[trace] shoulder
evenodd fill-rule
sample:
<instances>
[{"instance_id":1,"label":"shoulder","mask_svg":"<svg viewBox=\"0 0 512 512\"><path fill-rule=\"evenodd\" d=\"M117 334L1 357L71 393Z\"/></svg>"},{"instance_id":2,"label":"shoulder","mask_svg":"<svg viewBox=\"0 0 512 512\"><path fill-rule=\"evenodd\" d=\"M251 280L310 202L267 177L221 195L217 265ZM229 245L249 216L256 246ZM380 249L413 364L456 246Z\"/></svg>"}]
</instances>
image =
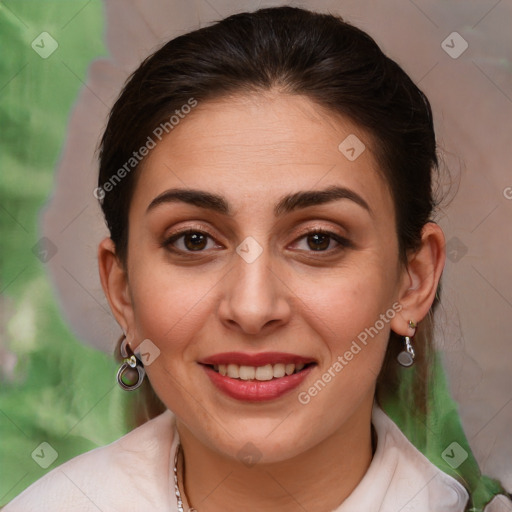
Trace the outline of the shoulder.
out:
<instances>
[{"instance_id":1,"label":"shoulder","mask_svg":"<svg viewBox=\"0 0 512 512\"><path fill-rule=\"evenodd\" d=\"M463 511L469 498L468 492L462 484L429 461L427 457L412 444L398 427L382 410L375 408L373 415L373 422L382 430L384 446L390 455L390 462L394 463L397 474L394 483L396 490L404 494L411 503L428 503L428 510L445 511ZM411 510L420 510L419 505L411 506Z\"/></svg>"},{"instance_id":2,"label":"shoulder","mask_svg":"<svg viewBox=\"0 0 512 512\"><path fill-rule=\"evenodd\" d=\"M485 507L484 512L512 512L512 500L505 496L500 494L494 497L492 501Z\"/></svg>"},{"instance_id":3,"label":"shoulder","mask_svg":"<svg viewBox=\"0 0 512 512\"><path fill-rule=\"evenodd\" d=\"M469 499L466 489L456 480L443 472L429 461L405 436L398 427L379 407L375 405L371 419L377 434L377 448L369 468L363 479L339 510L345 512L360 510L387 512L395 512L399 510L403 512L463 512Z\"/></svg>"},{"instance_id":4,"label":"shoulder","mask_svg":"<svg viewBox=\"0 0 512 512\"><path fill-rule=\"evenodd\" d=\"M373 411L372 421L383 440L383 448L387 453L387 465L393 467L394 477L390 486L391 492L388 497L390 503L404 502L402 512L411 511L436 510L436 512L461 512L465 510L469 501L469 494L465 487L457 480L444 472L428 460L407 438L393 421L386 415L382 409L375 407ZM497 495L489 502L482 512L512 512L512 501L504 495ZM395 504L388 509L393 510Z\"/></svg>"},{"instance_id":5,"label":"shoulder","mask_svg":"<svg viewBox=\"0 0 512 512\"><path fill-rule=\"evenodd\" d=\"M121 507L125 510L169 510L170 502L169 482L171 462L170 455L177 440L177 432L175 428L175 416L167 409L164 413L135 429L111 444L89 451L70 460L48 473L30 486L1 510L6 512L49 511L117 511Z\"/></svg>"}]
</instances>

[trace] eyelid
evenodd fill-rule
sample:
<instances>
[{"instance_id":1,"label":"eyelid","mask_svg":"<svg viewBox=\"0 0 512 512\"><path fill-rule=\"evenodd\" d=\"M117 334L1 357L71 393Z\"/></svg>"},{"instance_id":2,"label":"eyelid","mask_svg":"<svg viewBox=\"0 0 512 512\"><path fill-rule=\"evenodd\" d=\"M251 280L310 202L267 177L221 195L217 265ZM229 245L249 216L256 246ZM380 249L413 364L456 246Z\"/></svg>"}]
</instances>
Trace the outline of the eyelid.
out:
<instances>
[{"instance_id":1,"label":"eyelid","mask_svg":"<svg viewBox=\"0 0 512 512\"><path fill-rule=\"evenodd\" d=\"M319 225L315 225L313 226L309 226L300 230L296 235L295 233L295 239L302 237L305 235L318 233L318 232L327 234L331 234L336 236L340 238L347 238L341 234L336 231L332 227Z\"/></svg>"},{"instance_id":2,"label":"eyelid","mask_svg":"<svg viewBox=\"0 0 512 512\"><path fill-rule=\"evenodd\" d=\"M171 232L165 234L164 238L168 239L176 235L180 235L191 231L200 232L204 233L216 240L218 238L213 233L211 229L205 225L199 224L187 224L187 225L175 229L170 231Z\"/></svg>"}]
</instances>

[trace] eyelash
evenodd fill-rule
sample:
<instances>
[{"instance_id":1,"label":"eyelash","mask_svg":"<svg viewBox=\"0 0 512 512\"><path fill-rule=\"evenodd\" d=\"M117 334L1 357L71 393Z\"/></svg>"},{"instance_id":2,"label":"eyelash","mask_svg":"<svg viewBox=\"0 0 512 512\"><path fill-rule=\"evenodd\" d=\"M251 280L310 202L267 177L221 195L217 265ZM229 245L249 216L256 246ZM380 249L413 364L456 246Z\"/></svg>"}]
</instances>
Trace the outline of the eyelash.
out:
<instances>
[{"instance_id":1,"label":"eyelash","mask_svg":"<svg viewBox=\"0 0 512 512\"><path fill-rule=\"evenodd\" d=\"M313 250L306 251L306 252L317 253L328 253L328 254L352 247L352 243L347 239L333 232L318 228L313 228L301 233L295 240L295 242L303 239L308 236L318 234L325 235L339 244L337 248L317 251ZM182 254L191 254L205 252L207 249L202 249L197 251L185 250L173 248L172 244L181 238L189 234L200 234L205 235L210 239L215 240L213 236L203 229L193 228L188 228L186 229L175 233L169 237L162 243L162 247L166 248L172 252Z\"/></svg>"}]
</instances>

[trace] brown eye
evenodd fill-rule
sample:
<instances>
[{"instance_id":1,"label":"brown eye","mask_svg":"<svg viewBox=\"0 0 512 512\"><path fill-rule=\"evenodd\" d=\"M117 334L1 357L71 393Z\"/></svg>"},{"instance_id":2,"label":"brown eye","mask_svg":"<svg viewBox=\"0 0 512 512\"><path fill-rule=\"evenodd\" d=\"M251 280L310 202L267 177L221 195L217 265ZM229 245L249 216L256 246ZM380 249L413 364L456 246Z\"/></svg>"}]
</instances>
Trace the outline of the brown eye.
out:
<instances>
[{"instance_id":1,"label":"brown eye","mask_svg":"<svg viewBox=\"0 0 512 512\"><path fill-rule=\"evenodd\" d=\"M316 252L322 252L331 253L335 251L340 251L344 249L351 248L352 246L351 242L347 239L333 232L320 230L317 229L306 233L299 237L294 244L299 250L309 252L313 251Z\"/></svg>"},{"instance_id":2,"label":"brown eye","mask_svg":"<svg viewBox=\"0 0 512 512\"><path fill-rule=\"evenodd\" d=\"M217 247L212 237L205 232L190 229L175 234L166 240L163 245L174 252L188 253L193 252L200 252L206 249Z\"/></svg>"},{"instance_id":3,"label":"brown eye","mask_svg":"<svg viewBox=\"0 0 512 512\"><path fill-rule=\"evenodd\" d=\"M329 235L322 233L314 233L316 234L311 234L307 236L308 247L315 251L319 251L326 250L329 246L331 239Z\"/></svg>"},{"instance_id":4,"label":"brown eye","mask_svg":"<svg viewBox=\"0 0 512 512\"><path fill-rule=\"evenodd\" d=\"M207 236L201 233L189 233L184 235L183 240L184 238L184 244L186 248L193 251L197 250L201 250L205 248L207 243Z\"/></svg>"}]
</instances>

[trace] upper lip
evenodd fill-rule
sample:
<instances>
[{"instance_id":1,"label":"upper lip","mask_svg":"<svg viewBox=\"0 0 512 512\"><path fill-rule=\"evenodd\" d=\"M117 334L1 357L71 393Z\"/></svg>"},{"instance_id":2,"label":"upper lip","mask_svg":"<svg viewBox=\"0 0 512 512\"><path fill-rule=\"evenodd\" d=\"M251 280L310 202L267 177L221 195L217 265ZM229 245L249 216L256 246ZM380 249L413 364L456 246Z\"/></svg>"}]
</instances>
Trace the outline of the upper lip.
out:
<instances>
[{"instance_id":1,"label":"upper lip","mask_svg":"<svg viewBox=\"0 0 512 512\"><path fill-rule=\"evenodd\" d=\"M238 352L226 352L212 355L197 361L201 364L211 365L228 364L234 364L246 366L264 366L268 364L287 364L292 363L297 364L301 363L306 364L316 362L314 358L306 357L294 354L279 352L268 352L253 354Z\"/></svg>"}]
</instances>

